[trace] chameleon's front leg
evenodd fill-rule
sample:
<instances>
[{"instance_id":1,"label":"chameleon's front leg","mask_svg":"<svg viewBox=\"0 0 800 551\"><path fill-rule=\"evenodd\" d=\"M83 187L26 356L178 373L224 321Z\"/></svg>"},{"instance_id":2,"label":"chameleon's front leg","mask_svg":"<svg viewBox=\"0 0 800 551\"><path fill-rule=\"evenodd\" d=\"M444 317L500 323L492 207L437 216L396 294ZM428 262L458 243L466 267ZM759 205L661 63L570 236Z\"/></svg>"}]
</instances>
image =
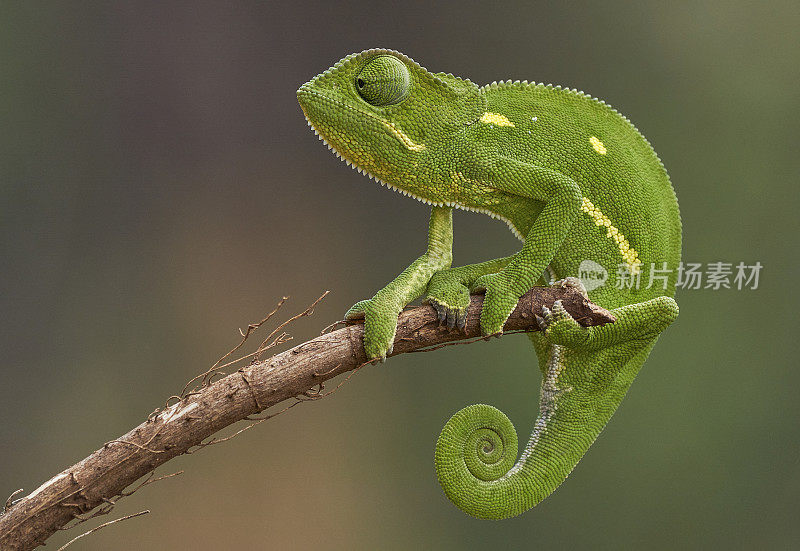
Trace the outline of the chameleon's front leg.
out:
<instances>
[{"instance_id":1,"label":"chameleon's front leg","mask_svg":"<svg viewBox=\"0 0 800 551\"><path fill-rule=\"evenodd\" d=\"M372 298L358 302L345 313L345 319L365 317L364 347L368 358L385 360L386 354L391 353L395 336L398 316L404 306L423 294L434 272L450 267L452 260L453 231L452 226L452 208L433 207L429 224L427 250L397 277L382 289Z\"/></svg>"},{"instance_id":2,"label":"chameleon's front leg","mask_svg":"<svg viewBox=\"0 0 800 551\"><path fill-rule=\"evenodd\" d=\"M472 290L486 289L486 295L481 316L481 330L484 335L500 333L520 297L535 285L561 245L579 212L582 198L580 189L575 181L561 173L500 156L490 165L489 176L495 186L506 192L546 202L544 206L528 232L523 247L501 271L480 277L473 283Z\"/></svg>"}]
</instances>

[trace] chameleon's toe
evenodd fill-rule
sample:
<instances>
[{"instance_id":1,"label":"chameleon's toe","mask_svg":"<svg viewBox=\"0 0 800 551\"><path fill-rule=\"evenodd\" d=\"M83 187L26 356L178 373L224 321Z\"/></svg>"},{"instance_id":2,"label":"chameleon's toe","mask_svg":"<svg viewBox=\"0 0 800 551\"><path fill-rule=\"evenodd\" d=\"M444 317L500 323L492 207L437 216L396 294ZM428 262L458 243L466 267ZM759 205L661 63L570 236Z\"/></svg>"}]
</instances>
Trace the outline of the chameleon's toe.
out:
<instances>
[{"instance_id":1,"label":"chameleon's toe","mask_svg":"<svg viewBox=\"0 0 800 551\"><path fill-rule=\"evenodd\" d=\"M465 329L468 307L461 308L449 305L431 297L426 300L435 310L440 325L446 325L451 329L457 328L461 330Z\"/></svg>"},{"instance_id":2,"label":"chameleon's toe","mask_svg":"<svg viewBox=\"0 0 800 551\"><path fill-rule=\"evenodd\" d=\"M345 319L347 320L364 319L366 314L366 309L369 304L369 299L358 302L349 308L345 314Z\"/></svg>"},{"instance_id":3,"label":"chameleon's toe","mask_svg":"<svg viewBox=\"0 0 800 551\"><path fill-rule=\"evenodd\" d=\"M575 277L570 276L563 279L557 281L552 284L552 287L556 287L563 288L570 287L575 289L581 293L584 297L588 299L588 293L585 287L580 279Z\"/></svg>"},{"instance_id":4,"label":"chameleon's toe","mask_svg":"<svg viewBox=\"0 0 800 551\"><path fill-rule=\"evenodd\" d=\"M436 272L429 283L426 294L426 301L434 307L441 325L445 324L451 329L457 328L461 330L465 329L466 319L470 303L470 293L468 288L462 283L460 278L455 271L447 269Z\"/></svg>"},{"instance_id":5,"label":"chameleon's toe","mask_svg":"<svg viewBox=\"0 0 800 551\"><path fill-rule=\"evenodd\" d=\"M554 301L552 310L547 309L545 316L546 321L550 325L562 320L569 320L574 321L572 317L563 306L563 304L561 300Z\"/></svg>"},{"instance_id":6,"label":"chameleon's toe","mask_svg":"<svg viewBox=\"0 0 800 551\"><path fill-rule=\"evenodd\" d=\"M400 309L396 304L375 298L359 301L346 312L345 318L350 320L364 319L364 350L368 360L379 360L384 363L387 356L392 353L397 324L397 320Z\"/></svg>"},{"instance_id":7,"label":"chameleon's toe","mask_svg":"<svg viewBox=\"0 0 800 551\"><path fill-rule=\"evenodd\" d=\"M579 347L588 337L589 329L582 326L575 320L563 306L562 301L558 300L553 303L552 309L542 306L542 312L543 316L537 316L537 323L547 339L552 343L569 347Z\"/></svg>"},{"instance_id":8,"label":"chameleon's toe","mask_svg":"<svg viewBox=\"0 0 800 551\"><path fill-rule=\"evenodd\" d=\"M519 296L513 292L512 286L504 273L493 273L478 278L473 285L473 290L485 290L486 293L480 319L482 336L497 335L501 334L506 321L516 306Z\"/></svg>"},{"instance_id":9,"label":"chameleon's toe","mask_svg":"<svg viewBox=\"0 0 800 551\"><path fill-rule=\"evenodd\" d=\"M457 313L456 322L456 326L460 331L465 331L467 316L467 309L463 309Z\"/></svg>"},{"instance_id":10,"label":"chameleon's toe","mask_svg":"<svg viewBox=\"0 0 800 551\"><path fill-rule=\"evenodd\" d=\"M434 300L429 300L430 304L433 306L437 313L437 317L440 325L446 321L448 308L445 305Z\"/></svg>"}]
</instances>

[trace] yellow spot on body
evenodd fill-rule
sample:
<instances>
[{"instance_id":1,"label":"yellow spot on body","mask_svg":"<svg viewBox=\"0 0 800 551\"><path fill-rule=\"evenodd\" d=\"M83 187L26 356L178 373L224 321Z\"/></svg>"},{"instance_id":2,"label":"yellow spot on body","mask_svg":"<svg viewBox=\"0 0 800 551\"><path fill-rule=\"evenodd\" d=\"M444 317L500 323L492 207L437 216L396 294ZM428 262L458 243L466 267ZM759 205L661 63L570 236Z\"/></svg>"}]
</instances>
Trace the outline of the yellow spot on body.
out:
<instances>
[{"instance_id":1,"label":"yellow spot on body","mask_svg":"<svg viewBox=\"0 0 800 551\"><path fill-rule=\"evenodd\" d=\"M502 126L515 127L515 124L503 115L496 113L489 112L485 112L479 120L483 123L488 124L493 124L498 126Z\"/></svg>"},{"instance_id":2,"label":"yellow spot on body","mask_svg":"<svg viewBox=\"0 0 800 551\"><path fill-rule=\"evenodd\" d=\"M614 240L624 261L632 274L638 274L640 270L641 262L635 249L631 247L629 243L620 230L613 225L606 215L601 212L588 198L584 197L582 201L581 210L592 218L597 226L604 226L607 230L606 236Z\"/></svg>"},{"instance_id":3,"label":"yellow spot on body","mask_svg":"<svg viewBox=\"0 0 800 551\"><path fill-rule=\"evenodd\" d=\"M384 121L382 119L383 124L410 150L415 151L421 151L426 149L425 144L416 144L414 141L392 122Z\"/></svg>"},{"instance_id":4,"label":"yellow spot on body","mask_svg":"<svg viewBox=\"0 0 800 551\"><path fill-rule=\"evenodd\" d=\"M589 140L590 143L596 152L604 156L607 152L607 149L601 140L594 136L591 136Z\"/></svg>"}]
</instances>

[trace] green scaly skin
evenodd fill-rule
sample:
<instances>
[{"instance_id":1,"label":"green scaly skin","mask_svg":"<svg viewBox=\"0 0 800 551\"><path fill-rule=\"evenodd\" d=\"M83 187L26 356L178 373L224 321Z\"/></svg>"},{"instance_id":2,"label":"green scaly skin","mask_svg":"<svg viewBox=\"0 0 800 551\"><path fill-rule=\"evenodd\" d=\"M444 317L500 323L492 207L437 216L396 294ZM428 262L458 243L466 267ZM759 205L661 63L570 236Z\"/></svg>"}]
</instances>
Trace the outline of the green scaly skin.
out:
<instances>
[{"instance_id":1,"label":"green scaly skin","mask_svg":"<svg viewBox=\"0 0 800 551\"><path fill-rule=\"evenodd\" d=\"M674 299L676 269L680 259L681 227L677 202L667 174L650 145L628 120L604 103L575 90L525 82L502 82L481 87L449 74L432 74L401 53L388 50L368 50L345 58L298 89L297 96L309 124L335 153L361 172L402 193L432 205L427 251L371 299L358 302L346 316L365 315L365 350L369 358L384 359L391 351L399 311L409 302L424 295L450 327L463 327L471 289L487 291L480 319L483 334L499 334L519 297L549 274L560 285L582 286L577 278L581 261L591 260L610 270L608 283L588 293L590 300L612 310L618 321L602 327L582 328L558 303L540 313L543 332L531 334L542 374L539 411L530 439L518 459L516 430L503 413L488 405L474 405L457 412L446 424L436 445L436 473L447 497L467 513L480 518L500 519L518 515L542 501L567 477L617 408L660 334L679 314ZM477 211L505 221L524 244L514 256L452 269L452 208ZM652 264L672 271L666 286L615 287L616 267L621 264L634 271Z\"/></svg>"}]
</instances>

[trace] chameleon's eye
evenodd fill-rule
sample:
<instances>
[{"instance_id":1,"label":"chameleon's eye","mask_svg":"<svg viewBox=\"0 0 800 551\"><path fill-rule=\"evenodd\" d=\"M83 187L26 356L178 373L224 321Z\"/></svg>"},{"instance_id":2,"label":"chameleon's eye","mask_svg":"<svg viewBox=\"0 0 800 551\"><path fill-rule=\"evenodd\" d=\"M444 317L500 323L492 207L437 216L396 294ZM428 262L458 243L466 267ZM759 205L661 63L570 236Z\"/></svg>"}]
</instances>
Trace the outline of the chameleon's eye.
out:
<instances>
[{"instance_id":1,"label":"chameleon's eye","mask_svg":"<svg viewBox=\"0 0 800 551\"><path fill-rule=\"evenodd\" d=\"M386 55L377 57L368 62L357 76L355 82L356 88L361 97L370 104L376 106L386 106L398 103L406 97L410 88L410 76L406 65L395 57Z\"/></svg>"}]
</instances>

